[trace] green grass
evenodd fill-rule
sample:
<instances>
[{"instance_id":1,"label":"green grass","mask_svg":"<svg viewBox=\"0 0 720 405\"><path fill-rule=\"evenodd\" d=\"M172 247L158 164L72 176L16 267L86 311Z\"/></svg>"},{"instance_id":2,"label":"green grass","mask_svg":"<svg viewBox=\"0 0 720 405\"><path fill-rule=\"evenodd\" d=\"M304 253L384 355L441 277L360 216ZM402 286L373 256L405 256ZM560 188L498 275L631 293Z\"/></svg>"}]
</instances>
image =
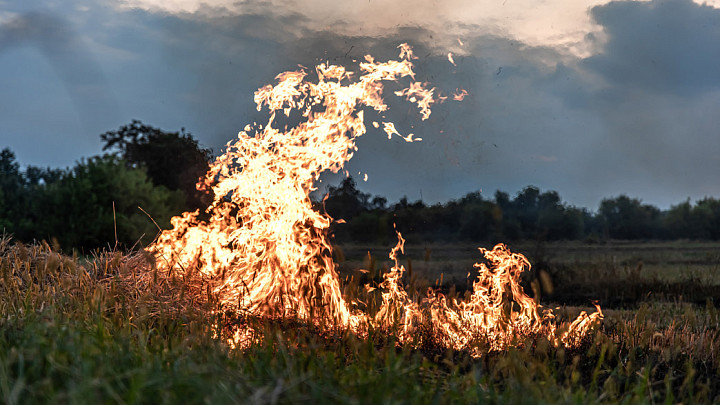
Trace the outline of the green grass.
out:
<instances>
[{"instance_id":1,"label":"green grass","mask_svg":"<svg viewBox=\"0 0 720 405\"><path fill-rule=\"evenodd\" d=\"M473 359L466 354L435 347L412 348L399 346L383 331L374 331L364 340L342 331L320 332L311 326L289 322L242 319L232 314L220 314L212 300L198 298L197 286L181 280L158 282L142 254L124 255L110 252L85 260L60 256L45 245L14 245L6 239L0 241L0 399L1 403L131 403L330 403L518 403L707 403L720 401L719 313L712 305L700 306L679 302L647 302L632 310L606 310L605 324L575 351L553 348L544 339L530 340L522 347ZM229 326L242 327L248 322L263 331L261 340L247 349L230 349L223 341ZM559 316L572 316L576 308L560 308Z\"/></svg>"}]
</instances>

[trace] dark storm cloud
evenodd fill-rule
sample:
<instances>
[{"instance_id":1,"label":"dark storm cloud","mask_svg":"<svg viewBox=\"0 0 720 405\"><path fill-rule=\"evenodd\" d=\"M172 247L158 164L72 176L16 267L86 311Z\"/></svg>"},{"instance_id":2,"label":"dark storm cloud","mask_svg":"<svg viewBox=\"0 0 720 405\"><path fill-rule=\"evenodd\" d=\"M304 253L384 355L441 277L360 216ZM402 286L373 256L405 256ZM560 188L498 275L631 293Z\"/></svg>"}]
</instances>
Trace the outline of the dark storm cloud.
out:
<instances>
[{"instance_id":1,"label":"dark storm cloud","mask_svg":"<svg viewBox=\"0 0 720 405\"><path fill-rule=\"evenodd\" d=\"M614 86L688 97L720 88L720 37L720 10L707 5L699 5L690 0L656 0L649 2L613 2L592 8L591 16L605 31L608 40L602 47L600 53L585 60L584 65L603 77Z\"/></svg>"},{"instance_id":2,"label":"dark storm cloud","mask_svg":"<svg viewBox=\"0 0 720 405\"><path fill-rule=\"evenodd\" d=\"M471 93L462 103L448 103L435 107L430 119L422 123L415 109L386 93L391 109L387 118L396 122L401 133L415 132L424 142L408 144L372 130L358 141L359 150L348 166L350 174L368 173L368 182L359 184L366 191L387 196L392 201L404 196L440 202L480 188L490 195L496 188L514 192L529 184L556 190L571 203L596 208L600 198L625 193L665 206L685 199L720 193L714 179L703 173L720 170L720 161L712 156L720 145L711 132L717 121L712 114L703 114L718 105L716 47L718 40L717 10L687 1L655 1L647 3L614 2L592 9L591 14L603 28L607 42L596 41L596 54L581 61L559 48L530 46L500 33L490 35L478 26L478 34L463 36L464 48L454 56L458 66L450 65L444 44L455 43L427 26L398 26L369 36L342 34L342 27L320 26L298 15L260 6L243 14L228 15L220 10L180 16L135 12L134 17L149 32L145 35L157 42L156 63L167 68L152 83L167 83L164 97L177 115L170 127L188 126L216 151L247 123L265 121L268 116L256 112L251 94L280 72L327 61L356 68L353 62L370 53L381 60L397 57L397 44L407 42L415 47L417 80L430 82L447 93L460 86ZM149 113L158 101L141 111Z\"/></svg>"},{"instance_id":3,"label":"dark storm cloud","mask_svg":"<svg viewBox=\"0 0 720 405\"><path fill-rule=\"evenodd\" d=\"M386 92L390 110L387 118L395 122L402 133L415 132L424 142L408 144L372 130L358 141L359 150L347 168L352 175L369 174L369 181L360 185L367 191L387 196L392 202L407 194L410 199L422 198L428 201L443 201L481 188L491 194L495 188L516 191L529 184L562 191L572 202L594 208L601 197L616 193L620 169L635 176L638 167L646 162L629 152L627 157L619 158L615 150L642 145L642 139L608 135L608 128L629 119L613 112L608 120L601 116L612 108L608 103L598 105L604 90L581 69L576 61L550 47L531 47L516 40L499 36L481 35L464 38L464 54L456 55L457 66L450 65L445 49L438 49L434 41L438 34L424 27L399 27L383 36L358 36L342 35L327 29L315 31L305 26L303 21L269 14L262 17L264 33L251 22L259 18L255 15L193 18L161 17L154 22L164 33L162 52L167 63L192 78L192 85L182 84L183 101L187 109L181 125L201 129L202 140L217 151L246 123L267 121L267 114L255 112L251 94L261 85L274 82L274 76L282 71L298 69L298 64L309 68L326 61L358 69L354 62L369 53L381 60L397 57L397 44L407 42L415 47L417 80L429 82L447 94L458 88L465 88L471 95L461 103L450 102L435 107L429 121L421 122L415 109ZM629 115L639 107L628 108Z\"/></svg>"},{"instance_id":4,"label":"dark storm cloud","mask_svg":"<svg viewBox=\"0 0 720 405\"><path fill-rule=\"evenodd\" d=\"M71 28L64 20L48 14L39 12L30 12L11 19L0 26L0 50L13 46L22 45L28 43L39 46L49 53L62 53L67 44L71 44L75 37Z\"/></svg>"},{"instance_id":5,"label":"dark storm cloud","mask_svg":"<svg viewBox=\"0 0 720 405\"><path fill-rule=\"evenodd\" d=\"M304 47L296 52L302 54L302 58L295 58L287 44L306 34L300 24L303 20L268 14L243 15L203 17L192 19L165 16L161 18L147 16L162 35L158 36L160 45L159 54L162 63L172 67L178 78L167 88L173 88L184 110L185 125L191 128L199 128L206 143L217 151L248 123L268 120L265 116L257 113L253 100L253 92L265 84L273 82L276 75L282 71L298 69L298 64L306 63L310 66L316 50Z\"/></svg>"},{"instance_id":6,"label":"dark storm cloud","mask_svg":"<svg viewBox=\"0 0 720 405\"><path fill-rule=\"evenodd\" d=\"M410 27L401 28L385 37L344 36L326 30L314 31L304 28L301 20L274 20L269 16L264 16L265 30L273 31L273 36L258 36L258 30L248 28L247 22L255 17L242 15L231 17L189 20L179 19L168 20L163 25L172 41L167 41L163 51L170 64L188 72L189 76L195 77L195 85L188 89L189 114L195 123L189 127L204 128L204 140L217 151L248 123L267 121L267 112L258 113L252 100L253 92L267 83L274 83L276 75L287 70L296 70L300 64L312 72L315 65L324 62L343 65L357 71L357 61L370 54L382 61L398 57L398 45L403 42L412 42L419 57L416 62L418 80L433 82L452 67L444 55L432 52L419 39L433 35L420 28ZM369 126L371 132L361 140L360 149L348 170L354 174L368 172L371 179L367 185L375 192L385 194L394 199L400 198L405 191L396 192L397 184L414 171L426 171L427 167L418 168L409 163L418 161L417 153L427 148L401 144ZM428 123L420 123L420 115L406 103L395 103L393 94L388 90L388 100L393 106L388 118L393 119L404 132L439 134L443 113L436 111ZM424 161L427 166L435 167L439 157L431 155ZM397 165L410 167L407 173L398 172ZM460 85L456 85L443 89L447 94ZM416 198L421 187L411 186ZM382 117L368 113L368 117L379 121ZM441 149L453 154L452 148L448 146ZM428 136L428 143L434 136Z\"/></svg>"},{"instance_id":7,"label":"dark storm cloud","mask_svg":"<svg viewBox=\"0 0 720 405\"><path fill-rule=\"evenodd\" d=\"M687 197L700 198L706 195L716 195L720 189L715 179L706 173L720 171L720 162L714 155L720 144L714 129L715 113L703 113L716 107L720 88L720 47L720 10L688 0L655 1L648 2L613 2L591 9L592 18L603 27L605 41L596 54L580 62L579 69L596 75L601 81L585 80L590 85L586 91L567 92L568 98L579 106L598 115L597 127L605 133L592 144L594 153L589 153L584 175L607 195L621 192L643 196L652 202L664 205L679 202Z\"/></svg>"}]
</instances>

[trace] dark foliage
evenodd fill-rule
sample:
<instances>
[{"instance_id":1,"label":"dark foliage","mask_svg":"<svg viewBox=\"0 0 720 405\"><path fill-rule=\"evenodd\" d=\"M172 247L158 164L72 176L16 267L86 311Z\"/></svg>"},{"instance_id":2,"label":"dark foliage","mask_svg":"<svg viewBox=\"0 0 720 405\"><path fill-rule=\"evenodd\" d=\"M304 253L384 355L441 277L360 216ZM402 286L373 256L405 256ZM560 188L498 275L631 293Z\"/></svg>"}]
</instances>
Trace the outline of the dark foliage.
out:
<instances>
[{"instance_id":1,"label":"dark foliage","mask_svg":"<svg viewBox=\"0 0 720 405\"><path fill-rule=\"evenodd\" d=\"M180 214L184 207L183 194L179 191L171 191L164 187L154 185L147 177L144 168L132 168L116 156L108 155L92 158L79 162L72 168L64 170L31 167L21 171L13 153L6 148L0 154L0 231L12 234L20 241L45 240L50 241L68 251L75 249L88 253L93 249L113 247L128 248L138 243L143 244L149 243L158 231L158 226L167 228L172 215ZM140 208L146 211L153 219L149 218Z\"/></svg>"},{"instance_id":2,"label":"dark foliage","mask_svg":"<svg viewBox=\"0 0 720 405\"><path fill-rule=\"evenodd\" d=\"M187 208L192 209L201 209L207 206L211 199L206 192L197 190L196 185L199 179L203 177L207 171L212 154L211 150L200 147L198 141L183 129L179 132L167 132L142 123L138 120L133 120L131 124L123 126L115 131L109 131L101 135L101 139L105 144L102 150L109 150L118 152L131 168L144 167L148 176L155 185L163 186L171 190L179 190L185 193Z\"/></svg>"},{"instance_id":3,"label":"dark foliage","mask_svg":"<svg viewBox=\"0 0 720 405\"><path fill-rule=\"evenodd\" d=\"M693 205L688 201L664 211L625 195L602 200L597 213L565 204L556 191L542 191L532 186L526 187L513 198L507 192L497 191L492 199L486 198L479 192L472 192L459 199L442 204L427 205L421 201L409 202L406 197L386 208L386 199L361 192L352 178L348 177L337 187L330 187L324 205L330 216L346 222L336 224L334 232L336 242L371 242L385 244L395 240L394 229L399 230L409 241L464 241L503 242L529 240L537 241L582 240L589 242L602 242L610 239L633 240L668 239L720 240L720 199L706 198Z\"/></svg>"},{"instance_id":4,"label":"dark foliage","mask_svg":"<svg viewBox=\"0 0 720 405\"><path fill-rule=\"evenodd\" d=\"M658 234L657 229L661 212L658 208L646 204L642 204L640 200L622 195L613 199L605 199L601 202L598 214L603 223L606 235L616 239L649 239Z\"/></svg>"}]
</instances>

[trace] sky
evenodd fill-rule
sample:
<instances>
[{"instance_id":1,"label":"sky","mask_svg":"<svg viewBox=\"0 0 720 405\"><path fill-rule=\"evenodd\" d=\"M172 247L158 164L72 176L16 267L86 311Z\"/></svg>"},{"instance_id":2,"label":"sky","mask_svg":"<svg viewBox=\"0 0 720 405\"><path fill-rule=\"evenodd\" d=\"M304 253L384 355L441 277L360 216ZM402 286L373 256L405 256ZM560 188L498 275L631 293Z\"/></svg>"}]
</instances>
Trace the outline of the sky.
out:
<instances>
[{"instance_id":1,"label":"sky","mask_svg":"<svg viewBox=\"0 0 720 405\"><path fill-rule=\"evenodd\" d=\"M83 158L103 153L99 135L137 120L168 131L186 130L217 153L248 123L266 121L268 116L255 110L253 91L273 81L278 73L328 61L356 69L354 62L369 53L381 60L398 57L397 45L406 41L416 49L416 77L447 93L462 87L470 93L462 103L449 102L436 107L427 122L416 111L388 95L389 117L402 133L413 132L424 141L409 144L372 129L358 141L358 151L346 168L358 181L360 190L396 201L405 195L410 201L444 202L477 190L490 199L498 188L513 195L528 185L558 192L566 203L595 210L602 199L623 194L663 208L686 201L720 196L720 17L720 3L685 0L617 1L537 0L300 0L295 2L216 0L0 0L0 148L10 147L22 165L68 167ZM447 60L448 51L453 53L455 66ZM326 185L339 179L325 178Z\"/></svg>"}]
</instances>

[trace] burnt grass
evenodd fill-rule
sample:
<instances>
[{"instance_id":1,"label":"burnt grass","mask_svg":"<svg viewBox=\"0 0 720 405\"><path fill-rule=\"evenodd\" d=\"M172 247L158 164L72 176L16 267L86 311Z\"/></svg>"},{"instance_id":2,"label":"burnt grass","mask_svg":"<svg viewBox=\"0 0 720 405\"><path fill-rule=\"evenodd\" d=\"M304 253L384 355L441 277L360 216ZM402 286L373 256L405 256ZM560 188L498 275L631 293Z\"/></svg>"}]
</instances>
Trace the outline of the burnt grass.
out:
<instances>
[{"instance_id":1,"label":"burnt grass","mask_svg":"<svg viewBox=\"0 0 720 405\"><path fill-rule=\"evenodd\" d=\"M603 272L611 262L617 275L638 280L632 288L626 286L628 298L614 306L604 303L605 321L576 348L553 347L543 336L529 336L507 351L488 352L478 359L463 351L450 350L432 339L432 331L420 329L416 337L419 345L399 345L392 330L371 330L366 337L290 319L259 319L225 310L203 293L202 281L164 279L152 271L152 263L140 253L101 252L91 258L66 257L45 245L18 245L5 238L0 241L0 399L1 403L308 403L711 403L720 401L720 317L712 291L693 284L693 279L667 281L665 294L643 292L641 286L659 287L652 277L644 279L636 270L635 258L603 262L590 271ZM570 277L572 268L561 268L554 274L551 265L573 265L557 255L535 269L552 275L555 296L541 290L542 302L558 302L557 315L570 320L581 309L590 309L584 293L595 292L591 299L602 299L621 288L621 280L603 285L595 273L576 276L576 288L565 287L558 277ZM248 347L231 349L224 341L237 329L251 327L261 332ZM565 290L576 291L587 286L586 292L576 294L580 309L561 302ZM449 295L462 293L445 285ZM599 283L593 291L591 281Z\"/></svg>"}]
</instances>

